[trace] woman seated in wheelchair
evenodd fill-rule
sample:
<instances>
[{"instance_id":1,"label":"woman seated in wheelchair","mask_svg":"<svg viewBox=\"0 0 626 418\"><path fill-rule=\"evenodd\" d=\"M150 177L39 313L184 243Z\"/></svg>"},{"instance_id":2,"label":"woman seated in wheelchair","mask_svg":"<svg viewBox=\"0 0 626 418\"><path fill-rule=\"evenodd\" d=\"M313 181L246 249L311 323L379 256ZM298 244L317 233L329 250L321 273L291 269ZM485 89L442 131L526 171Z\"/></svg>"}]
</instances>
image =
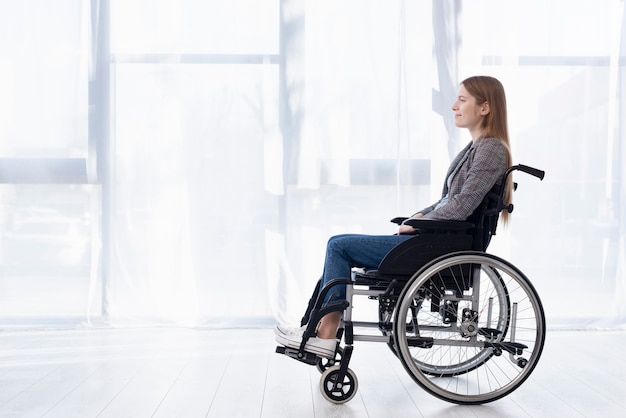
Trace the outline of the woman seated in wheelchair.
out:
<instances>
[{"instance_id":1,"label":"woman seated in wheelchair","mask_svg":"<svg viewBox=\"0 0 626 418\"><path fill-rule=\"evenodd\" d=\"M459 87L457 97L451 108L454 113L456 127L468 129L472 140L454 159L448 169L441 200L413 214L410 218L419 218L445 220L466 220L473 212L496 183L500 181L512 162L508 131L506 99L503 86L497 79L487 76L475 76L464 80ZM399 227L397 234L380 236L349 234L334 236L328 240L321 284L321 288L333 279L350 277L352 267L375 269L391 249L418 232L414 228L403 223ZM334 311L323 316L317 325L317 334L306 341L305 350L322 357L333 358L338 342L336 338L343 312ZM275 341L287 347L299 349L303 339L304 327L294 328L280 325L275 328ZM346 299L345 285L337 285L327 293L325 304ZM512 192L512 184L505 185L504 202L509 203ZM506 211L502 215L505 222L507 215Z\"/></svg>"}]
</instances>

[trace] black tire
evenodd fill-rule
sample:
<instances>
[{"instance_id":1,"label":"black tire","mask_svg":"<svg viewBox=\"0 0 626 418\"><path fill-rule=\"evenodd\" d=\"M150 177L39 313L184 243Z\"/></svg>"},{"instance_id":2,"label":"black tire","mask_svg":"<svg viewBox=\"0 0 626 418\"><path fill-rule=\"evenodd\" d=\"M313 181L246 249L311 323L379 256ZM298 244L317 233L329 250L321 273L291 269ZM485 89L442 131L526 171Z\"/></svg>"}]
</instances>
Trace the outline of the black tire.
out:
<instances>
[{"instance_id":1,"label":"black tire","mask_svg":"<svg viewBox=\"0 0 626 418\"><path fill-rule=\"evenodd\" d=\"M352 370L348 368L344 377L340 384L336 385L337 380L340 368L339 366L334 366L327 369L322 375L320 381L320 389L323 396L326 399L330 402L337 404L342 404L351 400L356 394L358 387L358 381L356 376Z\"/></svg>"}]
</instances>

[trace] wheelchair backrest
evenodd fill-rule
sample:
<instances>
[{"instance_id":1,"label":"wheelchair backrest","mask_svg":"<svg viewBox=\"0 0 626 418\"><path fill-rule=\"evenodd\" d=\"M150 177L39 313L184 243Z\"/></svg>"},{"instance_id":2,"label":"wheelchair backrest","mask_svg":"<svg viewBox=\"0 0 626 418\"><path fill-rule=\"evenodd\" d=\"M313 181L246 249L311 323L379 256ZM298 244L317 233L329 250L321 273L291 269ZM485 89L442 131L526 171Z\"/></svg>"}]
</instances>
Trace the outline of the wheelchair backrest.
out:
<instances>
[{"instance_id":1,"label":"wheelchair backrest","mask_svg":"<svg viewBox=\"0 0 626 418\"><path fill-rule=\"evenodd\" d=\"M472 250L486 251L492 237L496 232L500 213L505 210L511 213L513 210L513 203L505 204L504 199L504 191L510 174L514 171L518 170L543 180L546 172L535 168L520 164L511 167L505 171L500 182L497 182L490 192L488 192L481 203L467 220L476 226L472 232L473 238ZM513 183L513 190L517 190L517 183Z\"/></svg>"},{"instance_id":2,"label":"wheelchair backrest","mask_svg":"<svg viewBox=\"0 0 626 418\"><path fill-rule=\"evenodd\" d=\"M500 213L503 206L503 191L504 189L503 184L496 184L486 196L470 217L466 220L474 224L474 228L468 232L472 235L472 244L471 249L477 251L486 251L491 239L496 233Z\"/></svg>"}]
</instances>

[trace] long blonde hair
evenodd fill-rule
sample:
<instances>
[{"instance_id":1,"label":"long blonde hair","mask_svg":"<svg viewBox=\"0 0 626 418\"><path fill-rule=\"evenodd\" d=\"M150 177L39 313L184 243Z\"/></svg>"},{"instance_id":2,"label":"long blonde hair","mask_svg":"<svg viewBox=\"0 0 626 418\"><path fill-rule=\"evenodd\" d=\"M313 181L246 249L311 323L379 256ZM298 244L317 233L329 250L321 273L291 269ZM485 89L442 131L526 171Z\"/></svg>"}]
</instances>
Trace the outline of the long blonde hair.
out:
<instances>
[{"instance_id":1,"label":"long blonde hair","mask_svg":"<svg viewBox=\"0 0 626 418\"><path fill-rule=\"evenodd\" d=\"M486 138L491 137L498 139L504 144L507 150L507 168L511 167L512 163L512 156L509 137L506 98L504 88L500 81L493 77L487 76L474 76L466 79L461 83L465 88L476 100L477 104L489 103L490 112L483 118L481 126L482 137ZM506 206L512 202L513 186L512 176L508 176L507 183L504 187L503 199ZM508 212L504 210L501 214L501 219L505 224L508 220Z\"/></svg>"}]
</instances>

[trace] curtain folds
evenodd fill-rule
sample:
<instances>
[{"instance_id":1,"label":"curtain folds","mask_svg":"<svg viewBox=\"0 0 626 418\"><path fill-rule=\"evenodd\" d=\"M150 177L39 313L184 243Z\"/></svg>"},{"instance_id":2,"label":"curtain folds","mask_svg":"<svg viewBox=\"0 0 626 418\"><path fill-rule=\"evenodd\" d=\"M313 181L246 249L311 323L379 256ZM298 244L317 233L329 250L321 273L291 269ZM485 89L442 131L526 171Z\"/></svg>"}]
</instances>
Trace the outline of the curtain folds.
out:
<instances>
[{"instance_id":1,"label":"curtain folds","mask_svg":"<svg viewBox=\"0 0 626 418\"><path fill-rule=\"evenodd\" d=\"M192 0L110 0L107 19L96 19L103 1L63 0L64 13L31 15L24 4L36 6L46 2L28 0L0 7L0 87L9 93L0 95L0 158L53 157L91 158L98 153L98 182L90 175L84 184L1 184L0 325L53 323L73 318L81 325L269 326L277 321L298 323L322 268L326 240L338 233L394 234L391 218L412 213L438 199L450 158L471 139L455 127L451 108L459 82L474 74L492 75L503 81L507 94L514 161L546 170L545 181L518 174L511 225L500 229L489 250L518 266L531 280L543 299L550 328L622 328L626 326L625 173L626 26L623 1L581 2L533 0L511 6L497 1L253 0L214 1ZM94 22L109 22L110 60L94 60L86 27L89 9ZM26 109L21 96L36 87L52 113ZM91 102L96 92L109 94L106 118ZM89 65L106 66L107 81L88 77ZM68 84L71 73L75 95L59 91L59 79ZM46 72L40 61L56 62L52 56L66 57ZM67 247L62 264L49 249ZM34 83L14 83L26 69ZM70 31L67 23L78 19L82 23ZM30 23L19 27L10 23L15 19Z\"/></svg>"}]
</instances>

